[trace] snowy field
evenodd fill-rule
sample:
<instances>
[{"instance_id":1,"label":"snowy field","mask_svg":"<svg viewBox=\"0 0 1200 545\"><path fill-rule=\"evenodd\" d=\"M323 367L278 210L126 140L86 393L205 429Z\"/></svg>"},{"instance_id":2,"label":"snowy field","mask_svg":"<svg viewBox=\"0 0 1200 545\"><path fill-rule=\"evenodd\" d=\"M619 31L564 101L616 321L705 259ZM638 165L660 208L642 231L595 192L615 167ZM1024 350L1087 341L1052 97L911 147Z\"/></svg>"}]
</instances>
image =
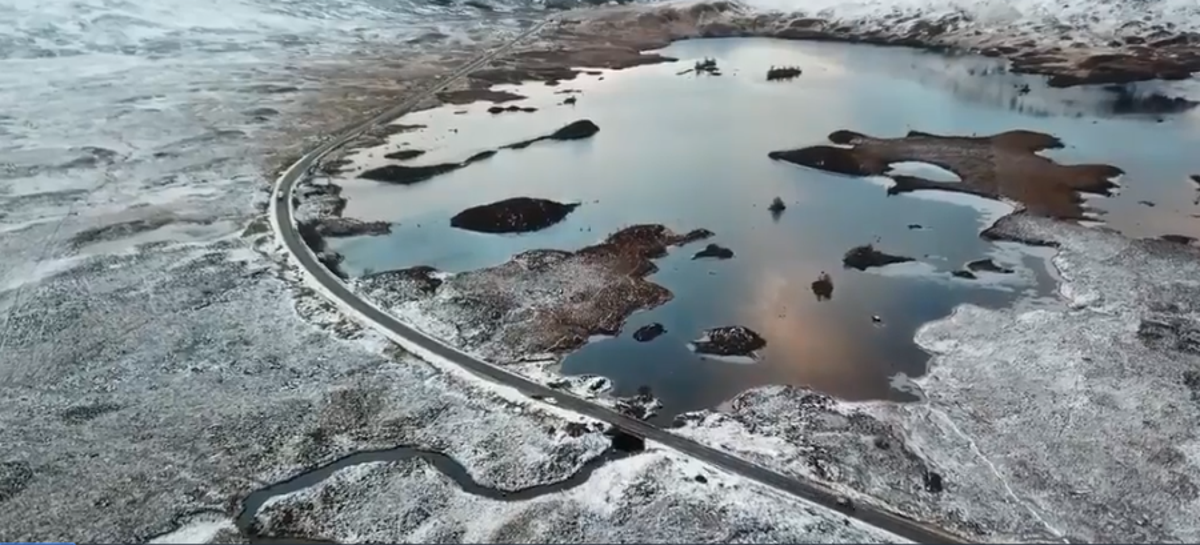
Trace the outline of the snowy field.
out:
<instances>
[{"instance_id":1,"label":"snowy field","mask_svg":"<svg viewBox=\"0 0 1200 545\"><path fill-rule=\"evenodd\" d=\"M279 258L261 220L271 174L320 136L394 100L542 15L540 8L488 2L491 10L456 2L409 3L391 0L0 0L0 527L5 539L115 542L151 539L191 520L193 513L218 512L232 518L240 496L302 470L357 450L409 443L434 448L456 457L480 482L508 488L562 479L604 448L598 435L564 433L562 416L538 413L477 386L437 373L342 320L301 287ZM1007 378L1054 370L1063 382L1095 377L1100 372L1080 363L1073 375L1046 361L1054 351L1039 351L1040 358L999 358L1003 351L978 347L1111 331L1088 350L1127 349L1141 301L1085 298L1100 289L1088 278L1133 282L1142 278L1104 273L1080 264L1072 294L1094 303L1074 313L1110 329L1063 315L994 314L966 308L946 323L931 326L921 340L940 352L946 371L938 371L923 386L960 412L948 413L970 448L936 451L941 443L925 443L922 451L946 470L949 490L954 490L953 470L970 473L973 453L992 464L1000 483L1051 529L1083 527L1086 538L1200 539L1186 515L1195 512L1198 453L1193 432L1178 423L1195 420L1195 406L1167 377L1192 356L1172 356L1161 377L1132 366L1171 351L1138 353L1092 388L1065 388L1054 415L1065 423L1056 440L1089 444L1122 460L1095 475L1072 474L1090 487L1091 512L1067 501L1079 497L1066 476L1051 473L1073 463L1062 448L1044 455L999 459L990 449L1045 441L1049 434L1039 412L1010 411L989 417L1002 400L980 398L971 381L954 380L952 370L1002 364L1028 367ZM800 513L784 500L735 482L726 490L679 482L689 462L656 452L616 463L598 473L592 485L530 504L499 506L457 494L426 467L401 465L365 467L339 474L329 487L355 483L364 493L345 505L386 498L409 486L445 500L446 529L413 526L411 534L378 534L379 539L422 539L421 531L453 531L449 524L475 513L488 513L492 527L464 535L501 540L503 519L585 512L594 524L567 535L561 529L539 529L529 539L620 539L622 535L660 535L665 539L881 541L889 538L836 520ZM1100 43L1120 31L1121 21L1174 25L1177 30L1197 30L1197 5L1188 1L1009 1L804 2L806 10L869 25L916 16L969 15L973 27L1025 34L1066 25L1076 37ZM1128 480L1153 472L1140 486L1173 487L1176 503L1113 515L1110 532L1101 508L1126 511L1104 499L1125 497ZM346 539L395 513L311 506L326 536ZM1136 270L1123 238L1079 245L1077 263L1100 260L1121 270ZM909 424L914 439L939 434L923 427L941 416L889 413L878 418ZM1159 465L1139 473L1121 456L1148 444ZM656 516L635 523L617 502L638 496ZM206 536L228 525L205 514ZM1008 394L1034 391L1032 382L1015 382ZM792 11L796 6L773 1L751 5ZM1159 420L1164 408L1149 403L1173 403L1174 417ZM739 536L714 531L721 527L746 529ZM1026 324L1027 328L994 329L1000 323ZM1189 318L1192 307L1166 313ZM310 501L303 493L281 501Z\"/></svg>"}]
</instances>

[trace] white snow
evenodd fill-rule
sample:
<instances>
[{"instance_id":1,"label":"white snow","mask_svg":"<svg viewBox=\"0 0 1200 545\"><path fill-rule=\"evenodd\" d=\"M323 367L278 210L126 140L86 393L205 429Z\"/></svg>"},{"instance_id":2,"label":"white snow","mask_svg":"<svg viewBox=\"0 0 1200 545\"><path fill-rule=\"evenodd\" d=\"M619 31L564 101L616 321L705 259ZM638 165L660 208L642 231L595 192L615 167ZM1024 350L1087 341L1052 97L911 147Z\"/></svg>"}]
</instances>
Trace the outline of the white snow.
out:
<instances>
[{"instance_id":1,"label":"white snow","mask_svg":"<svg viewBox=\"0 0 1200 545\"><path fill-rule=\"evenodd\" d=\"M153 538L147 542L153 544L170 544L193 545L214 543L220 532L238 532L232 520L213 514L203 514L193 517L174 531Z\"/></svg>"}]
</instances>

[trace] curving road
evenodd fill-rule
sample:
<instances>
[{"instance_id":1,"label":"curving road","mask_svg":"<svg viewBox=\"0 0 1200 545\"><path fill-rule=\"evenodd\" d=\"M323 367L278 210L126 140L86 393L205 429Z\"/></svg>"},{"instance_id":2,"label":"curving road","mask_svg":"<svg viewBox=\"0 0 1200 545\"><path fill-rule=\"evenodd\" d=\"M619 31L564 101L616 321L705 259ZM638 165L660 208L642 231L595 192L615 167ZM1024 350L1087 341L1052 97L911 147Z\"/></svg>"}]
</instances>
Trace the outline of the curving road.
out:
<instances>
[{"instance_id":1,"label":"curving road","mask_svg":"<svg viewBox=\"0 0 1200 545\"><path fill-rule=\"evenodd\" d=\"M507 44L492 50L404 102L329 139L299 159L278 179L269 212L278 238L312 284L334 303L363 320L417 355L429 358L437 358L461 367L487 380L513 388L530 397L551 400L558 407L602 421L645 439L654 441L705 462L793 496L817 504L918 543L966 543L963 539L939 528L902 516L868 506L851 506L839 504L839 493L824 485L787 476L566 393L539 384L466 354L408 326L351 291L342 280L325 268L301 238L293 216L292 193L295 186L321 158L374 126L396 119L410 110L423 99L439 91L512 48L515 44L554 22L548 19L532 27Z\"/></svg>"}]
</instances>

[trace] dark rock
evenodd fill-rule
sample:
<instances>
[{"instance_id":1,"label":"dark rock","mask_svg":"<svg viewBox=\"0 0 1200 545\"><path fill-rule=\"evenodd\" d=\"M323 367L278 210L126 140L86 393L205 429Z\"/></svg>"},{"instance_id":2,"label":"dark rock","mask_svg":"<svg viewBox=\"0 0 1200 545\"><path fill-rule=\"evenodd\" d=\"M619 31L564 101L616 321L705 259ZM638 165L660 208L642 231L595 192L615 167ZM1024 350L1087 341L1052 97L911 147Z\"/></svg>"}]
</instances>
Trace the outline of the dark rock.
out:
<instances>
[{"instance_id":1,"label":"dark rock","mask_svg":"<svg viewBox=\"0 0 1200 545\"><path fill-rule=\"evenodd\" d=\"M827 273L821 272L817 280L812 282L811 288L818 301L827 300L831 300L834 287L831 278Z\"/></svg>"},{"instance_id":2,"label":"dark rock","mask_svg":"<svg viewBox=\"0 0 1200 545\"><path fill-rule=\"evenodd\" d=\"M943 479L941 475L933 471L927 470L926 471L923 476L923 482L926 491L933 493L941 493L944 489Z\"/></svg>"},{"instance_id":3,"label":"dark rock","mask_svg":"<svg viewBox=\"0 0 1200 545\"><path fill-rule=\"evenodd\" d=\"M854 248L847 252L843 259L844 266L848 268L853 268L862 271L872 267L880 267L892 264L910 262L914 261L913 258L888 254L875 249L873 245L869 244Z\"/></svg>"},{"instance_id":4,"label":"dark rock","mask_svg":"<svg viewBox=\"0 0 1200 545\"><path fill-rule=\"evenodd\" d=\"M882 450L886 450L890 448L890 444L886 437L880 436L876 436L873 441L874 446Z\"/></svg>"},{"instance_id":5,"label":"dark rock","mask_svg":"<svg viewBox=\"0 0 1200 545\"><path fill-rule=\"evenodd\" d=\"M497 151L495 150L486 150L477 153L471 156L464 162L464 166L472 163L490 158L495 155L496 155Z\"/></svg>"},{"instance_id":6,"label":"dark rock","mask_svg":"<svg viewBox=\"0 0 1200 545\"><path fill-rule=\"evenodd\" d=\"M573 122L559 129L548 135L504 146L505 149L523 149L535 143L546 140L563 141L586 139L592 136L598 132L599 128L594 122L585 119Z\"/></svg>"},{"instance_id":7,"label":"dark rock","mask_svg":"<svg viewBox=\"0 0 1200 545\"><path fill-rule=\"evenodd\" d=\"M694 349L697 353L721 356L746 356L766 346L766 340L754 331L744 326L725 326L707 330L702 338L692 342Z\"/></svg>"},{"instance_id":8,"label":"dark rock","mask_svg":"<svg viewBox=\"0 0 1200 545\"><path fill-rule=\"evenodd\" d=\"M1193 183L1195 183L1199 188L1200 186L1200 174L1196 174L1189 176Z\"/></svg>"},{"instance_id":9,"label":"dark rock","mask_svg":"<svg viewBox=\"0 0 1200 545\"><path fill-rule=\"evenodd\" d=\"M634 332L633 335L634 340L638 342L649 342L667 332L662 324L655 322L641 327Z\"/></svg>"},{"instance_id":10,"label":"dark rock","mask_svg":"<svg viewBox=\"0 0 1200 545\"><path fill-rule=\"evenodd\" d=\"M915 224L910 224L906 227L910 230L919 230L924 229L922 225L913 223Z\"/></svg>"},{"instance_id":11,"label":"dark rock","mask_svg":"<svg viewBox=\"0 0 1200 545\"><path fill-rule=\"evenodd\" d=\"M466 209L453 217L450 222L452 227L484 233L517 233L537 231L551 226L560 222L579 205L576 203L566 204L544 199L518 197Z\"/></svg>"},{"instance_id":12,"label":"dark rock","mask_svg":"<svg viewBox=\"0 0 1200 545\"><path fill-rule=\"evenodd\" d=\"M21 461L8 461L4 462L0 462L0 504L6 502L19 494L26 489L34 477L34 472L29 463Z\"/></svg>"},{"instance_id":13,"label":"dark rock","mask_svg":"<svg viewBox=\"0 0 1200 545\"><path fill-rule=\"evenodd\" d=\"M794 79L802 74L801 68L793 66L777 67L773 66L768 69L766 77L767 81L789 81Z\"/></svg>"},{"instance_id":14,"label":"dark rock","mask_svg":"<svg viewBox=\"0 0 1200 545\"><path fill-rule=\"evenodd\" d=\"M775 197L769 206L768 209L773 212L780 212L785 211L787 207L783 201L780 197Z\"/></svg>"},{"instance_id":15,"label":"dark rock","mask_svg":"<svg viewBox=\"0 0 1200 545\"><path fill-rule=\"evenodd\" d=\"M387 165L365 171L359 175L360 178L383 182L405 185L412 185L455 170L462 168L466 163L444 163L440 164L417 166Z\"/></svg>"},{"instance_id":16,"label":"dark rock","mask_svg":"<svg viewBox=\"0 0 1200 545\"><path fill-rule=\"evenodd\" d=\"M717 65L717 60L707 57L702 60L695 63L692 71L697 74L706 73L712 75L720 75L719 69Z\"/></svg>"},{"instance_id":17,"label":"dark rock","mask_svg":"<svg viewBox=\"0 0 1200 545\"><path fill-rule=\"evenodd\" d=\"M577 102L577 98L573 96L570 96L563 100L562 104L567 105L575 105Z\"/></svg>"},{"instance_id":18,"label":"dark rock","mask_svg":"<svg viewBox=\"0 0 1200 545\"><path fill-rule=\"evenodd\" d=\"M695 483L696 482L701 484L705 484L709 481L708 480L705 476L698 474L694 476Z\"/></svg>"},{"instance_id":19,"label":"dark rock","mask_svg":"<svg viewBox=\"0 0 1200 545\"><path fill-rule=\"evenodd\" d=\"M1159 236L1159 238L1165 241L1185 245L1190 245L1197 240L1193 237L1176 234L1167 234Z\"/></svg>"},{"instance_id":20,"label":"dark rock","mask_svg":"<svg viewBox=\"0 0 1200 545\"><path fill-rule=\"evenodd\" d=\"M473 7L482 11L491 12L496 11L493 7L479 0L465 0L462 5Z\"/></svg>"},{"instance_id":21,"label":"dark rock","mask_svg":"<svg viewBox=\"0 0 1200 545\"><path fill-rule=\"evenodd\" d=\"M599 128L594 122L585 119L573 122L557 130L546 138L559 141L584 139L592 136L598 132Z\"/></svg>"},{"instance_id":22,"label":"dark rock","mask_svg":"<svg viewBox=\"0 0 1200 545\"><path fill-rule=\"evenodd\" d=\"M388 159L404 161L405 160L410 160L422 155L426 152L423 150L407 149L409 150L401 150L387 154L384 157Z\"/></svg>"},{"instance_id":23,"label":"dark rock","mask_svg":"<svg viewBox=\"0 0 1200 545\"><path fill-rule=\"evenodd\" d=\"M978 272L987 272L1003 274L1010 274L1014 272L1013 270L999 265L989 258L985 258L969 262L966 267L969 271Z\"/></svg>"},{"instance_id":24,"label":"dark rock","mask_svg":"<svg viewBox=\"0 0 1200 545\"><path fill-rule=\"evenodd\" d=\"M714 244L708 244L706 247L695 254L692 259L708 258L727 259L734 257L734 253L730 249Z\"/></svg>"},{"instance_id":25,"label":"dark rock","mask_svg":"<svg viewBox=\"0 0 1200 545\"><path fill-rule=\"evenodd\" d=\"M957 278L966 279L971 279L969 280L977 279L977 276L973 272L965 270L956 270L951 273L951 275Z\"/></svg>"},{"instance_id":26,"label":"dark rock","mask_svg":"<svg viewBox=\"0 0 1200 545\"><path fill-rule=\"evenodd\" d=\"M589 432L586 425L578 422L569 422L564 426L564 430L569 437L579 437Z\"/></svg>"},{"instance_id":27,"label":"dark rock","mask_svg":"<svg viewBox=\"0 0 1200 545\"><path fill-rule=\"evenodd\" d=\"M1156 203L1146 200L1139 200L1138 203L1148 207L1155 207Z\"/></svg>"}]
</instances>

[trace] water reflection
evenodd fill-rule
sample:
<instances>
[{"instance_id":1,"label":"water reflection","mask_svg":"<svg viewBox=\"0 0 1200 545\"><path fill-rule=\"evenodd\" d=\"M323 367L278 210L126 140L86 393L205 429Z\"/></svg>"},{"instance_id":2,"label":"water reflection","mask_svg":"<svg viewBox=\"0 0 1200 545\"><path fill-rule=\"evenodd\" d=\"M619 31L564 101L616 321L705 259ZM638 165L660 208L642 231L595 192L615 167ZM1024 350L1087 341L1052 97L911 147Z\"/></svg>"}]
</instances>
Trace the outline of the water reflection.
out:
<instances>
[{"instance_id":1,"label":"water reflection","mask_svg":"<svg viewBox=\"0 0 1200 545\"><path fill-rule=\"evenodd\" d=\"M928 357L911 342L916 328L964 302L1001 306L1026 293L1046 293L1052 286L1047 272L1019 246L986 244L977 233L1009 207L969 196L927 192L888 197L885 180L847 178L767 160L768 151L821 143L831 131L847 128L884 137L915 129L944 134L987 134L1020 127L1061 136L1069 146L1050 155L1067 163L1108 162L1126 169L1123 192L1172 206L1128 206L1128 196L1094 201L1111 224L1134 232L1150 224L1179 234L1200 235L1193 215L1195 187L1186 177L1198 136L1187 112L1162 125L1142 118L1102 119L1074 115L1114 115L1119 94L1101 89L1049 90L1030 77L1007 74L990 59L950 58L891 48L731 39L677 43L666 53L684 59L718 58L723 77L676 76L679 66L665 65L587 76L555 88L536 85L518 90L538 112L487 116L487 104L429 110L404 119L430 128L392 137L390 148L365 151L355 158L363 169L384 164L383 154L404 147L427 151L414 164L460 161L476 152L549 132L578 119L592 119L601 130L587 141L549 143L499 154L489 160L407 188L355 179L342 180L350 217L397 222L391 235L334 241L350 274L423 264L454 272L499 264L516 252L534 248L578 249L630 223L663 223L679 231L705 227L717 233L712 242L731 249L737 257L727 260L690 260L699 247L682 248L661 260L653 279L676 294L671 303L632 316L620 337L592 343L564 360L563 372L600 374L614 378L619 394L630 395L647 385L665 402L664 414L716 405L749 387L774 383L805 384L852 399L914 399L901 376L921 376ZM541 232L517 236L486 235L449 228L449 218L465 208L518 196L584 203L561 223ZM704 330L725 325L747 325L769 340L760 362L747 366L698 358L686 346ZM891 253L915 257L919 262L863 272L843 270L840 259L848 248L872 242ZM988 255L1013 274L981 273L978 280L956 279L949 273ZM802 66L805 74L790 82L765 82L766 69L781 64ZM631 332L658 321L667 332L650 342L636 343ZM563 89L581 90L576 104L562 105ZM776 210L770 205L777 196L787 207ZM1014 98L1025 107L1009 108Z\"/></svg>"}]
</instances>

